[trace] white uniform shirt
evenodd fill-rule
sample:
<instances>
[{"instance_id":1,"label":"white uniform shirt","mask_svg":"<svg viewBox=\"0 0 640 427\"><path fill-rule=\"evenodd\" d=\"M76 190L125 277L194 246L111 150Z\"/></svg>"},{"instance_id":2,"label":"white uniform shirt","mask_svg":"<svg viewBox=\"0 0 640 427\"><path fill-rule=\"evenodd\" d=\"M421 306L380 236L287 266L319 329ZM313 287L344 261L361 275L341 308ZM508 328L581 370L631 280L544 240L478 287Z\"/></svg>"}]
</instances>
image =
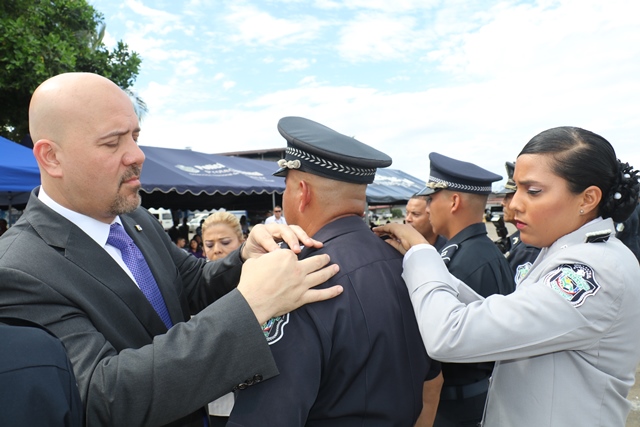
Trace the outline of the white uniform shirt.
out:
<instances>
[{"instance_id":1,"label":"white uniform shirt","mask_svg":"<svg viewBox=\"0 0 640 427\"><path fill-rule=\"evenodd\" d=\"M640 358L640 266L631 251L612 235L606 242L586 243L586 234L606 230L615 231L613 221L598 219L557 240L551 247L543 249L529 273L510 296L493 295L486 299L476 295L464 284L449 274L436 251L417 247L406 254L403 277L409 290L426 348L432 358L447 362L471 362L496 361L483 422L486 427L563 426L623 427L631 405L626 397L635 379L635 370Z\"/></svg>"},{"instance_id":2,"label":"white uniform shirt","mask_svg":"<svg viewBox=\"0 0 640 427\"><path fill-rule=\"evenodd\" d=\"M285 216L282 216L278 219L275 218L275 215L273 215L265 219L265 224L282 224L286 225L287 223L284 217Z\"/></svg>"}]
</instances>

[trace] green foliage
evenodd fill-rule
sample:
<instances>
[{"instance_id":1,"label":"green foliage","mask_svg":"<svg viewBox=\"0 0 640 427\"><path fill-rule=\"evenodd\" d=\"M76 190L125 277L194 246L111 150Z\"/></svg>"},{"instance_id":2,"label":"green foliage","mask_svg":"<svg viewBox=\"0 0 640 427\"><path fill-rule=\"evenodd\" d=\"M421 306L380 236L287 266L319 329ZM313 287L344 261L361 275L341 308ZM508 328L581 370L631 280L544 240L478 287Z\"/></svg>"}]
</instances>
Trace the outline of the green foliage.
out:
<instances>
[{"instance_id":1,"label":"green foliage","mask_svg":"<svg viewBox=\"0 0 640 427\"><path fill-rule=\"evenodd\" d=\"M104 31L104 16L83 0L2 0L0 4L0 135L18 142L28 133L28 107L31 95L37 86L49 77L66 72L93 72L107 77L124 89L132 86L138 74L141 61L137 53L129 51L127 45L120 40L115 49L109 51L102 42Z\"/></svg>"},{"instance_id":2,"label":"green foliage","mask_svg":"<svg viewBox=\"0 0 640 427\"><path fill-rule=\"evenodd\" d=\"M403 213L402 209L398 208L393 208L392 207L391 212L393 218L401 218L404 216Z\"/></svg>"}]
</instances>

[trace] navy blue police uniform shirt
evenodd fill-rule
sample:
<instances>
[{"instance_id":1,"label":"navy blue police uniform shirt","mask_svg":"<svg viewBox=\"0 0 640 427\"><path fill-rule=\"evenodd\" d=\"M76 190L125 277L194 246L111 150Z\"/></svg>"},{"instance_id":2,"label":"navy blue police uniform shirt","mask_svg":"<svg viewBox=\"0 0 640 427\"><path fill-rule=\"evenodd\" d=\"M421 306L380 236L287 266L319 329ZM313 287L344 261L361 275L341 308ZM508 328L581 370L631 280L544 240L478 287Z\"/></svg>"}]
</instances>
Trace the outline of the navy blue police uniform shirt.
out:
<instances>
[{"instance_id":1,"label":"navy blue police uniform shirt","mask_svg":"<svg viewBox=\"0 0 640 427\"><path fill-rule=\"evenodd\" d=\"M485 223L477 223L467 227L454 236L447 243L443 249L441 255L451 274L469 286L476 292L484 297L494 294L509 294L515 290L515 284L509 264L498 248L487 235ZM457 364L446 363L441 366L446 386L464 385L487 378L493 369L493 363L479 363Z\"/></svg>"},{"instance_id":2,"label":"navy blue police uniform shirt","mask_svg":"<svg viewBox=\"0 0 640 427\"><path fill-rule=\"evenodd\" d=\"M434 246L435 249L440 252L446 245L447 243L447 239L440 235L438 235L436 241L433 246Z\"/></svg>"},{"instance_id":3,"label":"navy blue police uniform shirt","mask_svg":"<svg viewBox=\"0 0 640 427\"><path fill-rule=\"evenodd\" d=\"M514 291L515 286L509 265L504 256L487 235L485 223L479 223L468 226L447 242L441 253L451 274L465 283L484 298L497 293L506 295Z\"/></svg>"},{"instance_id":4,"label":"navy blue police uniform shirt","mask_svg":"<svg viewBox=\"0 0 640 427\"><path fill-rule=\"evenodd\" d=\"M43 327L24 320L1 317L0 322L0 426L54 426L79 427L83 425L84 412L74 373L65 349L61 341Z\"/></svg>"},{"instance_id":5,"label":"navy blue police uniform shirt","mask_svg":"<svg viewBox=\"0 0 640 427\"><path fill-rule=\"evenodd\" d=\"M423 382L440 374L440 363L430 360L425 351L405 284L401 277L403 256L369 230L361 218L352 216L338 219L326 225L313 238L325 243L322 249L303 249L300 259L325 252L341 267L339 273L320 287L327 287L339 284L344 287L344 293L334 299L304 306L288 314L272 320L264 330L281 374L259 385L239 392L228 426L336 426L413 426L421 410Z\"/></svg>"}]
</instances>

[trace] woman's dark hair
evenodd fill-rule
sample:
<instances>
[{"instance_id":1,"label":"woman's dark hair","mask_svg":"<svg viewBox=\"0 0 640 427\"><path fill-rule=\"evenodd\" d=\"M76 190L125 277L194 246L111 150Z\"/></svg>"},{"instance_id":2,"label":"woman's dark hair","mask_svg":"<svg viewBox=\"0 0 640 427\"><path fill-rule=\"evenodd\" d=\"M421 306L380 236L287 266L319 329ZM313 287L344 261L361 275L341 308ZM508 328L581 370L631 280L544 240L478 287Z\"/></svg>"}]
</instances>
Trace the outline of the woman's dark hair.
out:
<instances>
[{"instance_id":1,"label":"woman's dark hair","mask_svg":"<svg viewBox=\"0 0 640 427\"><path fill-rule=\"evenodd\" d=\"M628 163L622 163L617 159L614 149L608 141L595 133L576 127L557 127L542 132L534 137L527 143L518 156L525 154L550 154L553 159L552 168L554 173L568 182L569 191L577 195L593 184L602 190L602 199L598 207L598 214L604 218L611 218L616 222L622 222L633 212L638 202L638 196L640 188L637 177L638 171L633 169Z\"/></svg>"}]
</instances>

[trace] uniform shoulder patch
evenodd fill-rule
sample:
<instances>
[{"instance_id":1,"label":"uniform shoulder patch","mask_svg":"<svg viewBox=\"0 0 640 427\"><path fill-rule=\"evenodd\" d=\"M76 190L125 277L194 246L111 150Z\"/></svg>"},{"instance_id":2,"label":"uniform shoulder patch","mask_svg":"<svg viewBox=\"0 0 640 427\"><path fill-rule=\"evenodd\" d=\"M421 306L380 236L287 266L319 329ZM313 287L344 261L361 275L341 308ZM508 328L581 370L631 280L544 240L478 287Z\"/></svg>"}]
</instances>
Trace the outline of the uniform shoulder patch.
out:
<instances>
[{"instance_id":1,"label":"uniform shoulder patch","mask_svg":"<svg viewBox=\"0 0 640 427\"><path fill-rule=\"evenodd\" d=\"M263 332L266 339L269 345L273 344L280 340L284 335L284 328L289 321L290 314L288 312L286 315L280 316L275 317L266 322L262 326Z\"/></svg>"},{"instance_id":2,"label":"uniform shoulder patch","mask_svg":"<svg viewBox=\"0 0 640 427\"><path fill-rule=\"evenodd\" d=\"M449 263L457 250L458 250L459 246L460 245L454 244L447 246L443 248L440 254L445 264L445 265Z\"/></svg>"},{"instance_id":3,"label":"uniform shoulder patch","mask_svg":"<svg viewBox=\"0 0 640 427\"><path fill-rule=\"evenodd\" d=\"M518 285L528 274L531 269L532 265L531 261L526 263L518 265L516 269L516 273L514 277L515 284Z\"/></svg>"},{"instance_id":4,"label":"uniform shoulder patch","mask_svg":"<svg viewBox=\"0 0 640 427\"><path fill-rule=\"evenodd\" d=\"M586 298L597 293L600 287L596 280L593 270L588 266L584 264L563 264L545 276L544 283L566 300L576 307L582 305Z\"/></svg>"}]
</instances>

